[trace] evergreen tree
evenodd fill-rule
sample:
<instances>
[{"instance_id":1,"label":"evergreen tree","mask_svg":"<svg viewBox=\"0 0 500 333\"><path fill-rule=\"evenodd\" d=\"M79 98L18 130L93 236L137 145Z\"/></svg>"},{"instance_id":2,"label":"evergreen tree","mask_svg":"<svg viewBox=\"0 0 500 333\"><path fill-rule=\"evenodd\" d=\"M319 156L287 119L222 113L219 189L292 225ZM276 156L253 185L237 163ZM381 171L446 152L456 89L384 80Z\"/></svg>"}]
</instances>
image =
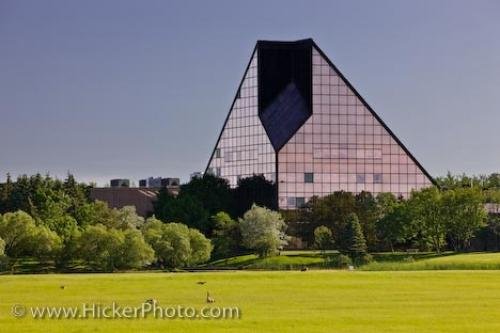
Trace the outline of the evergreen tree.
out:
<instances>
[{"instance_id":1,"label":"evergreen tree","mask_svg":"<svg viewBox=\"0 0 500 333\"><path fill-rule=\"evenodd\" d=\"M12 207L12 202L11 198L14 187L12 183L12 181L11 177L9 173L7 173L7 178L5 183L4 184L0 184L0 214L2 214L13 210Z\"/></svg>"},{"instance_id":2,"label":"evergreen tree","mask_svg":"<svg viewBox=\"0 0 500 333\"><path fill-rule=\"evenodd\" d=\"M352 213L347 216L346 221L346 246L345 251L352 259L356 259L360 258L366 254L367 248L366 241L364 236L362 230L359 220L356 214Z\"/></svg>"},{"instance_id":3,"label":"evergreen tree","mask_svg":"<svg viewBox=\"0 0 500 333\"><path fill-rule=\"evenodd\" d=\"M246 212L255 204L273 210L278 210L277 201L277 189L276 184L268 180L263 175L254 175L251 177L243 178L238 181L238 185L233 192L234 197L233 214L234 216L241 217Z\"/></svg>"},{"instance_id":4,"label":"evergreen tree","mask_svg":"<svg viewBox=\"0 0 500 333\"><path fill-rule=\"evenodd\" d=\"M372 250L376 249L379 242L377 237L376 226L376 222L380 214L380 210L376 200L374 196L369 192L363 191L355 196L356 208L355 212L358 217L368 247Z\"/></svg>"},{"instance_id":5,"label":"evergreen tree","mask_svg":"<svg viewBox=\"0 0 500 333\"><path fill-rule=\"evenodd\" d=\"M178 197L181 199L185 196L189 198L190 201L195 201L205 210L207 215L211 216L221 211L229 211L232 205L232 196L231 189L227 180L209 174L205 174L200 178L195 177L185 184L181 185Z\"/></svg>"}]
</instances>

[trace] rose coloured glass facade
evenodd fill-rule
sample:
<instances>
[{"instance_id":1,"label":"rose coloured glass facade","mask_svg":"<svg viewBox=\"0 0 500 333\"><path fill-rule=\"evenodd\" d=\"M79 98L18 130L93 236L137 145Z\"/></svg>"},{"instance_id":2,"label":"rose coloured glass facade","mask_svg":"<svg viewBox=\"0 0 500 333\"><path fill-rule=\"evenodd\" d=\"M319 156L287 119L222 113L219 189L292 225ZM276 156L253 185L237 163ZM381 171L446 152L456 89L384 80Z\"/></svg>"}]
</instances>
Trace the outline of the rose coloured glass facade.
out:
<instances>
[{"instance_id":1,"label":"rose coloured glass facade","mask_svg":"<svg viewBox=\"0 0 500 333\"><path fill-rule=\"evenodd\" d=\"M274 150L258 116L257 95L257 56L254 52L239 89L215 149L213 153L206 172L222 177L227 179L232 187L236 186L239 178L245 178L257 174L264 174L267 180L275 181L276 162Z\"/></svg>"},{"instance_id":2,"label":"rose coloured glass facade","mask_svg":"<svg viewBox=\"0 0 500 333\"><path fill-rule=\"evenodd\" d=\"M374 193L388 192L407 197L412 190L432 185L433 180L429 175L322 52L312 40L294 42L258 42L250 64L236 99L206 170L227 179L235 187L238 178L262 173L270 180L277 179L279 208L287 209L295 208L306 202L313 195L321 196L342 190L356 193L366 191Z\"/></svg>"}]
</instances>

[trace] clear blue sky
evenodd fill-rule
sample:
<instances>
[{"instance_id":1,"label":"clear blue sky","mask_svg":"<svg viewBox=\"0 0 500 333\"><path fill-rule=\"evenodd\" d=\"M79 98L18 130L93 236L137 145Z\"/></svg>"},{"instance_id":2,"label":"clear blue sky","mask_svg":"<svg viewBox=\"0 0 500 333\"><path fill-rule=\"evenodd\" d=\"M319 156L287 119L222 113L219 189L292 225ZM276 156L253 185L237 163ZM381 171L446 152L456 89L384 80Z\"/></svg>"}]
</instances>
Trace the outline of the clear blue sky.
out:
<instances>
[{"instance_id":1,"label":"clear blue sky","mask_svg":"<svg viewBox=\"0 0 500 333\"><path fill-rule=\"evenodd\" d=\"M444 175L447 170L472 174L500 172L500 1L242 1L28 1L0 0L0 181L8 171L13 175L39 172L64 177L68 170L84 181L94 180L103 185L112 177L140 178L155 175L180 177L185 180L192 171L204 169L256 40L260 39L291 40L312 37L433 176Z\"/></svg>"}]
</instances>

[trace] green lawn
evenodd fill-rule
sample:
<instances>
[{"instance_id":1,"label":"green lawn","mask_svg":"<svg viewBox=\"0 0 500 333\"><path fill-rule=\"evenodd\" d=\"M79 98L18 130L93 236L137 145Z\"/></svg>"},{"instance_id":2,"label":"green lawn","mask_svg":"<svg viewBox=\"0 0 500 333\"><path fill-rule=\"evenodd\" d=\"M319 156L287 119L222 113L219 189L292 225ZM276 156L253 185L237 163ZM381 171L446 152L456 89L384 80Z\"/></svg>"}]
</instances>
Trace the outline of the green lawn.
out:
<instances>
[{"instance_id":1,"label":"green lawn","mask_svg":"<svg viewBox=\"0 0 500 333\"><path fill-rule=\"evenodd\" d=\"M362 270L379 271L412 270L500 270L500 253L483 252L479 253L459 253L447 252L439 254L429 252L411 253L401 252L389 253L373 253L374 262L358 268ZM329 251L325 252L305 250L303 251L284 251L278 256L263 258L251 254L232 257L213 261L197 267L192 268L192 270L228 269L233 270L299 270L305 267L312 269L338 269L337 261L338 251ZM17 274L40 273L91 273L90 268L77 262L62 271L57 271L53 262L40 262L32 258L21 258L17 263L14 268L0 273L5 274L13 272Z\"/></svg>"},{"instance_id":2,"label":"green lawn","mask_svg":"<svg viewBox=\"0 0 500 333\"><path fill-rule=\"evenodd\" d=\"M500 332L500 271L440 271L382 272L310 270L306 272L291 271L275 272L150 273L49 275L32 275L0 276L0 332L227 332L305 332ZM36 320L26 317L18 319L12 317L10 313L13 303L27 306L60 305L76 306L83 302L94 302L109 304L114 301L122 305L136 305L149 298L156 298L162 306L177 305L205 307L205 293L208 289L219 306L239 306L242 312L242 318L230 320L144 319L122 319ZM206 285L198 285L196 281L206 281Z\"/></svg>"},{"instance_id":3,"label":"green lawn","mask_svg":"<svg viewBox=\"0 0 500 333\"><path fill-rule=\"evenodd\" d=\"M384 254L374 255L376 261L360 268L364 270L384 271L407 270L500 270L500 253L473 253L457 254L449 252L440 255L432 254L431 253L414 255L404 254L395 254L393 255L385 253Z\"/></svg>"},{"instance_id":4,"label":"green lawn","mask_svg":"<svg viewBox=\"0 0 500 333\"><path fill-rule=\"evenodd\" d=\"M374 262L360 267L358 269L371 271L422 270L500 270L500 253L459 253L447 252L439 254L427 252L423 253L412 253L399 252L395 253L373 253ZM264 258L259 258L254 255L246 255L233 257L212 262L206 265L207 267L216 268L251 269L280 270L296 270L306 267L316 269L336 269L335 259L339 252L331 251L324 254L317 251L285 251L279 256Z\"/></svg>"},{"instance_id":5,"label":"green lawn","mask_svg":"<svg viewBox=\"0 0 500 333\"><path fill-rule=\"evenodd\" d=\"M278 256L260 258L256 255L252 254L232 257L225 259L216 260L207 264L206 267L221 268L246 269L286 270L293 269L299 269L304 267L315 268L331 268L328 258L338 255L338 251L329 251L323 254L319 251L284 251Z\"/></svg>"}]
</instances>

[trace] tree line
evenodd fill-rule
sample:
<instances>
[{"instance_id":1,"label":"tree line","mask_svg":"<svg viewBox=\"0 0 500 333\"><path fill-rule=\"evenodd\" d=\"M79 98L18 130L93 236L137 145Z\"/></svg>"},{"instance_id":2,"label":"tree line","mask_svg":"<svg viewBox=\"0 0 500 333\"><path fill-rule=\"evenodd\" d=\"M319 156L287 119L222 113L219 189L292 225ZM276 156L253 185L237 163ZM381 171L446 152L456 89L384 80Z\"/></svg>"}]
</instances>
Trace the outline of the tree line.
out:
<instances>
[{"instance_id":1,"label":"tree line","mask_svg":"<svg viewBox=\"0 0 500 333\"><path fill-rule=\"evenodd\" d=\"M305 205L297 210L281 212L287 225L287 234L306 241L309 248L315 245L314 230L320 226L326 226L332 233L332 246L338 249L345 248L347 223L349 214L355 214L360 224L368 251L384 251L402 249L413 249L441 251L445 249L460 251L471 249L473 240L485 245L489 240L489 245L478 249L497 249L500 227L497 215L487 215L483 207L486 202L500 202L500 175L494 174L487 176L455 176L449 175L436 179L438 186L413 192L408 199L399 198L390 193L382 193L376 196L368 192L356 194L342 191L333 193L325 197L314 197ZM223 232L215 228L222 223L214 217L222 211L226 214L225 220L231 219L237 223L239 217L255 203L276 211L276 194L274 185L260 176L256 176L241 180L235 189L231 189L224 179L207 175L182 186L179 196L175 197L165 192L160 194L154 213L162 219L181 219L191 227L197 228L211 239ZM232 239L240 239L236 244L241 244L241 237L228 221L225 227L230 229ZM222 249L227 245L215 247L214 255L220 257L230 254ZM233 254L244 249L229 245Z\"/></svg>"},{"instance_id":2,"label":"tree line","mask_svg":"<svg viewBox=\"0 0 500 333\"><path fill-rule=\"evenodd\" d=\"M415 249L440 252L444 249L459 251L465 251L473 248L477 250L499 250L500 216L496 214L488 214L485 209L485 203L500 203L500 174L494 174L487 176L455 176L449 175L436 179L439 187L431 187L418 191L413 191L408 199L398 198L390 193L381 193L375 196L367 192L362 192L356 195L342 191L320 198L314 197L303 207L297 211L289 213L288 221L294 228L294 234L301 236L318 247L336 248L341 250L346 248L346 228L349 214L356 214L369 251L393 251L397 249Z\"/></svg>"},{"instance_id":3,"label":"tree line","mask_svg":"<svg viewBox=\"0 0 500 333\"><path fill-rule=\"evenodd\" d=\"M273 254L276 246L281 247L285 241L284 232L285 224L278 213L252 203L263 202L272 196L261 195L274 192L274 186L258 175L250 181L242 181L242 186L236 190L230 189L226 182L208 175L202 179L195 179L183 186L179 196L173 197L161 191L156 205L158 217L153 214L146 219L137 215L134 207L111 208L104 202L89 200L89 185L76 182L72 174L63 180L37 174L32 176L20 176L14 181L8 176L6 182L0 185L0 268L13 268L23 257L31 257L41 261L52 261L57 268L65 269L83 264L90 270L108 271L147 267L172 268L192 266L208 261L211 257L214 245L218 252L229 255L235 251L255 251L261 254ZM241 214L241 218L236 221L222 209L230 211L234 214ZM251 197L255 193L263 199ZM261 239L271 241L270 245ZM233 206L236 199L239 203Z\"/></svg>"},{"instance_id":4,"label":"tree line","mask_svg":"<svg viewBox=\"0 0 500 333\"><path fill-rule=\"evenodd\" d=\"M415 249L426 251L432 250L439 253L447 246L456 251L463 251L468 249L472 240L482 228L486 227L487 215L484 206L484 197L479 189L471 188L459 188L452 190L442 191L435 187L431 187L418 191L413 191L409 199L397 198L391 193L384 193L374 196L366 192L362 192L357 195L342 191L323 197L314 197L294 215L295 234L301 235L311 243L318 243L318 228L327 228L331 234L330 241L330 248L345 249L349 246L350 222L355 217L361 229L361 237L366 243L367 250L371 252ZM325 241L320 241L325 247Z\"/></svg>"},{"instance_id":5,"label":"tree line","mask_svg":"<svg viewBox=\"0 0 500 333\"><path fill-rule=\"evenodd\" d=\"M276 254L290 242L300 238L305 241L308 248L337 249L345 255L344 261L370 261L368 252L413 249L441 251L447 249L458 251L468 250L476 240L487 240L483 249L498 249L500 242L500 219L498 215L487 215L484 209L484 202L500 202L498 176L464 178L450 175L437 179L440 186L412 192L408 199L398 198L389 192L374 196L366 191L356 194L340 191L324 197L313 197L302 207L293 211L277 211L276 186L260 175L240 180L236 188L231 188L226 180L208 174L182 185L178 196L173 196L163 189L159 193L150 217L145 219L137 215L133 207L112 209L102 202L92 202L89 197L89 185L76 182L71 174L61 181L48 176L19 176L14 182L9 176L6 182L0 185L0 251L5 253L2 263L11 266L24 256L31 256L41 260L53 260L56 266L62 268L82 263L94 270L109 270L148 267L182 267L196 265L217 258L224 258L243 253L255 253L261 256Z\"/></svg>"}]
</instances>

